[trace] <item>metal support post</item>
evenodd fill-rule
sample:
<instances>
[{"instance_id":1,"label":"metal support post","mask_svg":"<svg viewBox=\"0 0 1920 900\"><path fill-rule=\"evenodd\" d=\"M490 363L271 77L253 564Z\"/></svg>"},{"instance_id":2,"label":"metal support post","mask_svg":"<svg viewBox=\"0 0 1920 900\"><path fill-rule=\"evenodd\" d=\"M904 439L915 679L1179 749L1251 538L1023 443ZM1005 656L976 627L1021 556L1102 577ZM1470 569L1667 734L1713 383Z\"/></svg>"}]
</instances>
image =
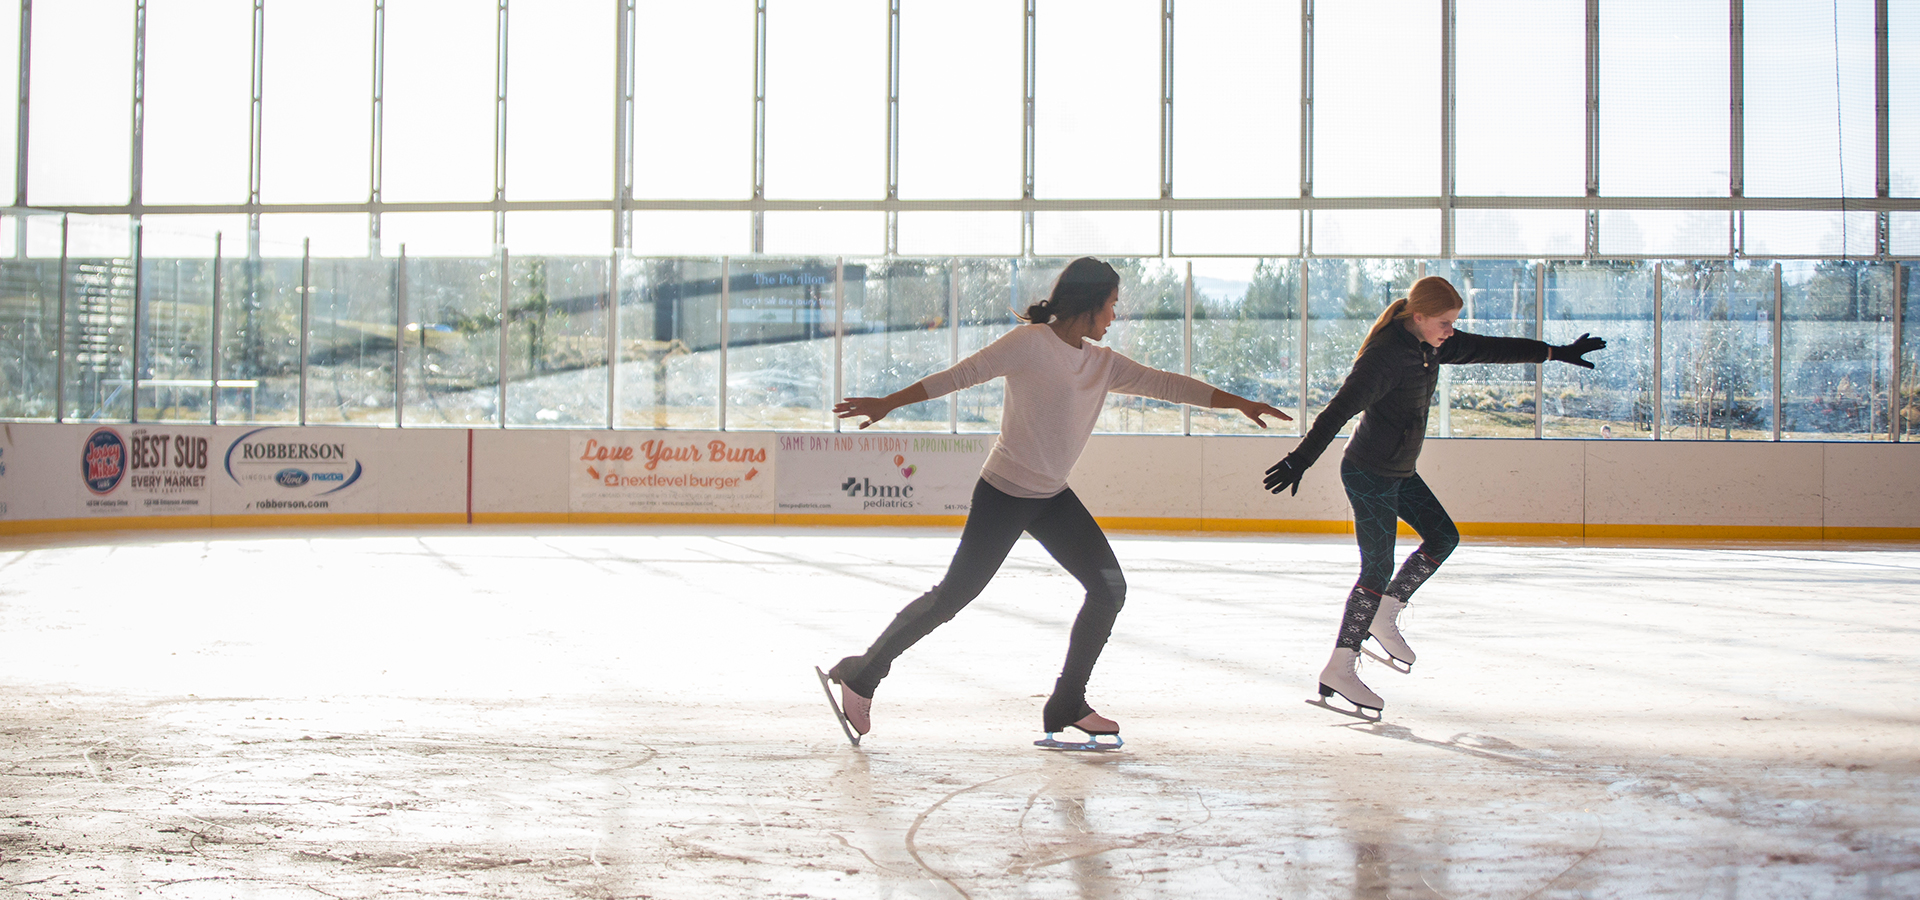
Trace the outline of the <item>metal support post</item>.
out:
<instances>
[{"instance_id":1,"label":"metal support post","mask_svg":"<svg viewBox=\"0 0 1920 900\"><path fill-rule=\"evenodd\" d=\"M130 422L136 423L140 421L139 393L143 360L149 342L144 339L146 324L144 316L144 286L142 258L142 226L139 218L135 217L132 224L134 283L133 292L132 335L130 345L129 388Z\"/></svg>"},{"instance_id":2,"label":"metal support post","mask_svg":"<svg viewBox=\"0 0 1920 900\"><path fill-rule=\"evenodd\" d=\"M1664 421L1663 333L1663 265L1655 261L1652 272L1653 288L1653 316L1652 343L1653 363L1650 418L1652 427L1652 439L1661 440Z\"/></svg>"},{"instance_id":3,"label":"metal support post","mask_svg":"<svg viewBox=\"0 0 1920 900\"><path fill-rule=\"evenodd\" d=\"M209 425L219 425L219 415L220 383L222 370L222 319L221 315L223 276L223 248L221 231L214 234L215 252L213 257L212 296L210 313L209 368L210 397L209 402Z\"/></svg>"},{"instance_id":4,"label":"metal support post","mask_svg":"<svg viewBox=\"0 0 1920 900\"><path fill-rule=\"evenodd\" d=\"M725 431L727 426L729 349L730 325L730 293L731 281L730 258L722 256L721 262L719 375L718 382L718 430Z\"/></svg>"},{"instance_id":5,"label":"metal support post","mask_svg":"<svg viewBox=\"0 0 1920 900\"><path fill-rule=\"evenodd\" d=\"M394 338L395 345L393 359L394 373L395 427L405 427L404 352L407 320L408 278L406 245L402 243L397 248L398 254L395 277L395 315Z\"/></svg>"},{"instance_id":6,"label":"metal support post","mask_svg":"<svg viewBox=\"0 0 1920 900\"><path fill-rule=\"evenodd\" d=\"M834 312L833 319L833 395L830 399L827 411L829 430L839 432L841 420L832 413L832 404L845 395L844 384L844 335L842 305L844 294L844 257L836 257L833 293Z\"/></svg>"},{"instance_id":7,"label":"metal support post","mask_svg":"<svg viewBox=\"0 0 1920 900\"><path fill-rule=\"evenodd\" d=\"M67 332L67 301L69 278L69 250L70 216L64 213L61 218L61 248L59 264L58 311L58 348L56 358L56 399L55 422L65 421L66 405L65 392L70 355Z\"/></svg>"},{"instance_id":8,"label":"metal support post","mask_svg":"<svg viewBox=\"0 0 1920 900\"><path fill-rule=\"evenodd\" d=\"M1783 314L1784 310L1782 267L1777 261L1773 266L1773 313L1771 341L1772 345L1772 381L1773 441L1781 441L1783 436L1782 407Z\"/></svg>"},{"instance_id":9,"label":"metal support post","mask_svg":"<svg viewBox=\"0 0 1920 900\"><path fill-rule=\"evenodd\" d=\"M509 251L503 246L500 251L499 314L497 349L497 428L506 429L508 420L509 314L511 271L511 259Z\"/></svg>"},{"instance_id":10,"label":"metal support post","mask_svg":"<svg viewBox=\"0 0 1920 900\"><path fill-rule=\"evenodd\" d=\"M1535 310L1534 339L1544 341L1545 283L1545 263L1535 262ZM1534 394L1534 438L1539 439L1544 438L1544 376L1545 362L1535 365Z\"/></svg>"},{"instance_id":11,"label":"metal support post","mask_svg":"<svg viewBox=\"0 0 1920 900\"><path fill-rule=\"evenodd\" d=\"M298 408L297 423L303 426L307 423L309 334L311 327L311 304L310 237L303 240L303 251L300 289L300 332L298 340Z\"/></svg>"}]
</instances>

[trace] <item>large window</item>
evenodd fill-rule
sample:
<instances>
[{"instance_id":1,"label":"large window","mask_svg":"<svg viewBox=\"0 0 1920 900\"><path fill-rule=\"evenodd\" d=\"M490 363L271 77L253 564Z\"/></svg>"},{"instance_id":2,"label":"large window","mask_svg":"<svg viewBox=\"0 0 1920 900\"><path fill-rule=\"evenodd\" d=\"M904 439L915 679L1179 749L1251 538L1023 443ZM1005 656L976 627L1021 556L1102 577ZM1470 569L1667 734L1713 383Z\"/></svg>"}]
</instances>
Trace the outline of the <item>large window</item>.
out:
<instances>
[{"instance_id":1,"label":"large window","mask_svg":"<svg viewBox=\"0 0 1920 900\"><path fill-rule=\"evenodd\" d=\"M264 12L264 82L261 121L261 200L274 203L367 202L370 198L371 174L374 13L372 0L339 0L327 3L270 5Z\"/></svg>"},{"instance_id":2,"label":"large window","mask_svg":"<svg viewBox=\"0 0 1920 900\"><path fill-rule=\"evenodd\" d=\"M1536 377L1538 367L1531 365L1473 365L1469 366L1441 366L1435 400L1436 408L1429 413L1428 434L1447 437L1535 437ZM1538 266L1527 261L1463 261L1451 264L1429 264L1427 274L1447 277L1465 301L1455 327L1462 331L1497 337L1536 338Z\"/></svg>"},{"instance_id":3,"label":"large window","mask_svg":"<svg viewBox=\"0 0 1920 900\"><path fill-rule=\"evenodd\" d=\"M1671 261L1660 265L1663 437L1700 440L1769 439L1772 431L1772 321L1774 297L1771 266L1735 266L1723 261Z\"/></svg>"},{"instance_id":4,"label":"large window","mask_svg":"<svg viewBox=\"0 0 1920 900\"><path fill-rule=\"evenodd\" d=\"M1545 277L1542 340L1554 345L1566 345L1585 333L1600 337L1609 343L1602 360L1597 353L1593 369L1557 364L1543 366L1540 403L1543 436L1556 438L1653 439L1655 398L1654 265L1640 262L1577 262L1549 265Z\"/></svg>"},{"instance_id":5,"label":"large window","mask_svg":"<svg viewBox=\"0 0 1920 900\"><path fill-rule=\"evenodd\" d=\"M1268 432L1280 434L1299 433L1303 416L1300 406L1300 262L1292 259L1199 260L1193 266L1193 376L1230 392L1269 403L1296 417L1293 423L1269 422ZM1237 412L1227 410L1194 410L1191 414L1192 433L1258 433L1262 430Z\"/></svg>"},{"instance_id":6,"label":"large window","mask_svg":"<svg viewBox=\"0 0 1920 900\"><path fill-rule=\"evenodd\" d=\"M1448 367L1428 423L1434 436L1692 440L1895 440L1907 437L1918 384L1907 263L1920 254L1920 87L1916 1L1672 3L1661 0L1384 0L1370 4L1193 0L627 2L623 0L66 0L0 6L0 195L0 418L481 427L836 429L839 396L897 390L1002 336L1074 256L1108 258L1123 275L1121 314L1106 343L1148 365L1191 374L1301 414L1297 434L1336 392L1376 314L1421 274L1445 274L1464 294L1463 329L1563 343L1589 331L1611 342L1593 370L1554 365ZM1238 415L1115 395L1097 427L1119 433L1255 433ZM890 431L997 429L1001 388L989 383L888 417Z\"/></svg>"},{"instance_id":7,"label":"large window","mask_svg":"<svg viewBox=\"0 0 1920 900\"><path fill-rule=\"evenodd\" d=\"M947 260L868 261L847 267L848 278L863 270L865 283L848 292L844 320L842 396L886 396L954 363L950 307L955 303L952 262ZM947 431L952 400L950 396L900 409L873 426L884 430Z\"/></svg>"},{"instance_id":8,"label":"large window","mask_svg":"<svg viewBox=\"0 0 1920 900\"><path fill-rule=\"evenodd\" d=\"M1312 420L1323 411L1344 382L1370 328L1394 298L1402 296L1420 275L1419 261L1403 259L1336 259L1311 261L1307 267L1307 371L1304 428L1311 427ZM1340 433L1348 433L1357 421L1344 422Z\"/></svg>"},{"instance_id":9,"label":"large window","mask_svg":"<svg viewBox=\"0 0 1920 900\"><path fill-rule=\"evenodd\" d=\"M1783 263L1782 430L1788 439L1861 440L1886 439L1893 431L1889 419L1894 357L1892 266L1836 261Z\"/></svg>"},{"instance_id":10,"label":"large window","mask_svg":"<svg viewBox=\"0 0 1920 900\"><path fill-rule=\"evenodd\" d=\"M618 391L621 427L713 429L719 424L722 269L719 259L623 259L620 266Z\"/></svg>"}]
</instances>

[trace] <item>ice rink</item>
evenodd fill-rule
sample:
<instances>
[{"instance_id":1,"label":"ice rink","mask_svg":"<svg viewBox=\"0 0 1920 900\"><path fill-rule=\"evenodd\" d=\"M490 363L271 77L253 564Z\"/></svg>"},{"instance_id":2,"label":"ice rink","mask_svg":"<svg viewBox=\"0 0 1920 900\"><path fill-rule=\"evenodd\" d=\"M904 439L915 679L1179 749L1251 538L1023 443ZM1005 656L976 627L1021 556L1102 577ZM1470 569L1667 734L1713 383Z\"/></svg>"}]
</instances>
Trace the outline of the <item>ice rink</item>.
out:
<instances>
[{"instance_id":1,"label":"ice rink","mask_svg":"<svg viewBox=\"0 0 1920 900\"><path fill-rule=\"evenodd\" d=\"M876 698L874 730L856 750L842 737L810 668L862 650L898 609L940 579L957 531L531 526L375 530L179 532L7 538L0 546L0 897L331 898L454 896L493 898L1688 898L1920 896L1920 550L1907 547L1603 547L1468 540L1414 602L1406 630L1421 659L1410 676L1367 664L1361 673L1388 701L1382 723L1366 724L1307 705L1359 559L1350 537L1113 535L1132 590L1089 694L1094 707L1123 723L1124 751L1075 755L1032 748L1080 591L1029 539L971 608L902 657Z\"/></svg>"}]
</instances>

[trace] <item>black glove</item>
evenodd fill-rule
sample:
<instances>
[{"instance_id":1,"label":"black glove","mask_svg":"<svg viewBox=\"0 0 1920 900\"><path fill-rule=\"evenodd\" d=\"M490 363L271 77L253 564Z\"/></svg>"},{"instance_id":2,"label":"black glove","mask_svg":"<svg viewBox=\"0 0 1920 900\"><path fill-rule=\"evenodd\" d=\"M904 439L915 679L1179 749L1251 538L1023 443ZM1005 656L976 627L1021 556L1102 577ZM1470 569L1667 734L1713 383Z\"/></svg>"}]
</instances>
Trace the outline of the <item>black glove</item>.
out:
<instances>
[{"instance_id":1,"label":"black glove","mask_svg":"<svg viewBox=\"0 0 1920 900\"><path fill-rule=\"evenodd\" d=\"M1549 358L1555 361L1560 361L1590 369L1594 368L1594 364L1585 360L1584 354L1606 348L1607 344L1604 339L1592 337L1584 332L1579 338L1566 345L1558 345L1551 348Z\"/></svg>"},{"instance_id":2,"label":"black glove","mask_svg":"<svg viewBox=\"0 0 1920 900\"><path fill-rule=\"evenodd\" d=\"M1264 485L1267 490L1276 494L1290 488L1293 495L1297 495L1298 486L1304 474L1305 467L1293 461L1291 456L1281 460L1265 471Z\"/></svg>"}]
</instances>

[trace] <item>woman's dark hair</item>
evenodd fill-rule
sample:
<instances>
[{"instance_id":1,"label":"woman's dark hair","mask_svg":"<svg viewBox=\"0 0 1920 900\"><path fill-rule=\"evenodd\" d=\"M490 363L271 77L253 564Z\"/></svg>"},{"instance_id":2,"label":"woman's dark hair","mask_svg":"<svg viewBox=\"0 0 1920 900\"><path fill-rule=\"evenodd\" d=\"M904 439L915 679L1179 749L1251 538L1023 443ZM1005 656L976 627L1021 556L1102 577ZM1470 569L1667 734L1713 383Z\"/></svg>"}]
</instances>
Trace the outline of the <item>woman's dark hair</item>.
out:
<instances>
[{"instance_id":1,"label":"woman's dark hair","mask_svg":"<svg viewBox=\"0 0 1920 900\"><path fill-rule=\"evenodd\" d=\"M1023 318L1030 323L1045 324L1055 320L1063 320L1098 310L1113 296L1120 283L1120 276L1109 263L1089 257L1083 257L1074 260L1060 273L1047 300L1029 307Z\"/></svg>"}]
</instances>

